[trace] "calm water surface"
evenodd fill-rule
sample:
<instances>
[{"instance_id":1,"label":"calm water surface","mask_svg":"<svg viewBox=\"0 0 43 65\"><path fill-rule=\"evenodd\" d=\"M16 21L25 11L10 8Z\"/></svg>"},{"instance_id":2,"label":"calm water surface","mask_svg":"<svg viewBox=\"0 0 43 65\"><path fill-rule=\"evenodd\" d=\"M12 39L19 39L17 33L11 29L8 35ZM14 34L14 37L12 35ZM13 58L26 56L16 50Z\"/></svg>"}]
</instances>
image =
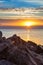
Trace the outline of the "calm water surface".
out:
<instances>
[{"instance_id":1,"label":"calm water surface","mask_svg":"<svg viewBox=\"0 0 43 65\"><path fill-rule=\"evenodd\" d=\"M3 36L9 37L13 35L13 34L17 34L19 36L23 39L27 41L30 40L37 43L38 44L39 44L43 45L43 29L0 29L0 31L4 32L3 33Z\"/></svg>"}]
</instances>

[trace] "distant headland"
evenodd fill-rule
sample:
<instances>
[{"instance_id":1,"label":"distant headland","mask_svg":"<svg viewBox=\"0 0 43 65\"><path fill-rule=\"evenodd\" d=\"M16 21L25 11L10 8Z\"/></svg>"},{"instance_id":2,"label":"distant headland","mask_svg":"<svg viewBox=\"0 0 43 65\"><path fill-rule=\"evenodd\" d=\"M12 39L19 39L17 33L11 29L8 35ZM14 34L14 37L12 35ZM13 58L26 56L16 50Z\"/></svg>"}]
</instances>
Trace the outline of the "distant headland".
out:
<instances>
[{"instance_id":1,"label":"distant headland","mask_svg":"<svg viewBox=\"0 0 43 65\"><path fill-rule=\"evenodd\" d=\"M27 29L27 27L25 26L0 26L0 29ZM30 26L32 27L28 27L28 29L43 29L43 26Z\"/></svg>"}]
</instances>

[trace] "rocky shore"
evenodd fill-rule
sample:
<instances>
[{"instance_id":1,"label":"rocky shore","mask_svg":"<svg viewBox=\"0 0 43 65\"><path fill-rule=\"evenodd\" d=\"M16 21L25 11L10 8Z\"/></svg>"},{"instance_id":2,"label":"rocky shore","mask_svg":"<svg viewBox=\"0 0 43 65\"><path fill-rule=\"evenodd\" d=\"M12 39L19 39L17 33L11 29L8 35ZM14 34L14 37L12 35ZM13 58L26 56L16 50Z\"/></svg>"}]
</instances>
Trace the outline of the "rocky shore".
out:
<instances>
[{"instance_id":1,"label":"rocky shore","mask_svg":"<svg viewBox=\"0 0 43 65\"><path fill-rule=\"evenodd\" d=\"M11 37L8 38L4 37L3 36L2 32L0 30L0 65L43 65L43 46L39 45L38 45L35 43L31 41L25 42L27 41L25 41L15 34Z\"/></svg>"}]
</instances>

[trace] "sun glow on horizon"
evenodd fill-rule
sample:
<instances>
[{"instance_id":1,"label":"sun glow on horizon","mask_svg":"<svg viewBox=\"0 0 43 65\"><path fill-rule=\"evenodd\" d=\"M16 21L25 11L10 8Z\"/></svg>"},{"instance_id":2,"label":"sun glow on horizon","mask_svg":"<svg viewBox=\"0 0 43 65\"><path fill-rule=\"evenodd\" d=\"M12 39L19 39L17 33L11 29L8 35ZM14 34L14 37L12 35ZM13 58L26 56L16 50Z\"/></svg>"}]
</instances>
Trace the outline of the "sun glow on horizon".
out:
<instances>
[{"instance_id":1,"label":"sun glow on horizon","mask_svg":"<svg viewBox=\"0 0 43 65\"><path fill-rule=\"evenodd\" d=\"M15 20L1 20L0 22L0 26L25 26L29 27L34 26L43 26L43 20L35 19L19 19ZM1 21L2 21L2 22L1 23ZM5 21L6 21L6 22L5 23Z\"/></svg>"},{"instance_id":2,"label":"sun glow on horizon","mask_svg":"<svg viewBox=\"0 0 43 65\"><path fill-rule=\"evenodd\" d=\"M30 21L26 21L24 24L24 26L34 26L35 24L35 22Z\"/></svg>"}]
</instances>

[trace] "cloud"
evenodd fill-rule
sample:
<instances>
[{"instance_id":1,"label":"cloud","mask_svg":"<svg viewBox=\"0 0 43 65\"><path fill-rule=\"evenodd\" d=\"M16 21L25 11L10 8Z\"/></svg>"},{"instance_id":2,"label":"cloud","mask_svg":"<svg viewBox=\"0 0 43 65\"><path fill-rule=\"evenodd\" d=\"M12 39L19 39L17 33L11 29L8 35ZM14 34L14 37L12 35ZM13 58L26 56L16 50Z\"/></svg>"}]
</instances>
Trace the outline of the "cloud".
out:
<instances>
[{"instance_id":1,"label":"cloud","mask_svg":"<svg viewBox=\"0 0 43 65\"><path fill-rule=\"evenodd\" d=\"M6 2L4 1L0 1L0 3Z\"/></svg>"},{"instance_id":2,"label":"cloud","mask_svg":"<svg viewBox=\"0 0 43 65\"><path fill-rule=\"evenodd\" d=\"M0 0L0 3L8 2L8 0Z\"/></svg>"},{"instance_id":3,"label":"cloud","mask_svg":"<svg viewBox=\"0 0 43 65\"><path fill-rule=\"evenodd\" d=\"M37 3L43 5L43 0L17 0L19 1L26 2L29 3L27 2L33 3Z\"/></svg>"},{"instance_id":4,"label":"cloud","mask_svg":"<svg viewBox=\"0 0 43 65\"><path fill-rule=\"evenodd\" d=\"M35 1L33 2L38 1L43 1L43 0L23 0L26 1Z\"/></svg>"}]
</instances>

